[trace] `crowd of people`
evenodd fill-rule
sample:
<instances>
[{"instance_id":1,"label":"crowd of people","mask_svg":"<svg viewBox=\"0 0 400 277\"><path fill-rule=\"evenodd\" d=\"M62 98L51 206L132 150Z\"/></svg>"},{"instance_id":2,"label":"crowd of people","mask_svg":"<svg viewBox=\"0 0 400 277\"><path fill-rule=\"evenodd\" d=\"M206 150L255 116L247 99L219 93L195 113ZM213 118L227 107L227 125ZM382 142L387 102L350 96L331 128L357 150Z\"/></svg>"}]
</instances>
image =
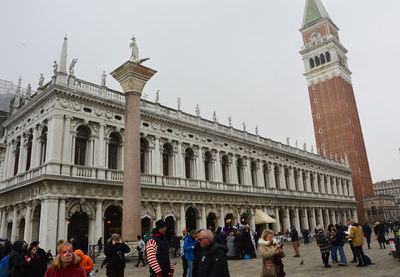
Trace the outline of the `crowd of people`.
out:
<instances>
[{"instance_id":1,"label":"crowd of people","mask_svg":"<svg viewBox=\"0 0 400 277\"><path fill-rule=\"evenodd\" d=\"M322 225L318 225L313 232L306 230L298 232L294 226L284 234L276 234L271 230L264 230L259 239L257 233L246 225L218 228L213 232L209 230L192 230L188 233L185 227L180 237L175 236L171 241L166 238L167 226L163 220L158 220L151 234L147 234L143 237L137 236L137 247L138 259L135 267L149 265L149 273L151 277L174 276L174 265L171 259L171 248L173 256L182 258L183 276L198 277L229 276L228 259L246 259L255 258L257 254L262 258L261 276L274 276L281 277L285 276L283 259L285 254L282 248L284 240L292 243L294 251L294 257L300 257L299 243L302 239L304 244L310 243L314 238L320 250L323 264L326 268L331 267L330 262L339 266L347 266L347 258L343 247L348 243L353 255L351 263L357 263L356 267L363 267L373 264L371 260L363 251L364 237L370 250L371 237L373 232L382 250L386 248L386 238L389 232L399 233L400 222L393 221L383 222L377 222L371 226L366 223L362 225L352 221L345 224L328 225L326 231ZM44 249L40 248L37 240L28 245L25 241L16 241L12 243L7 240L0 240L0 276L23 277L27 276L34 277L95 277L95 272L92 259L77 247L76 239L72 238L68 241L59 241L56 255L54 259L50 250L46 253ZM119 234L112 234L104 246L106 273L107 277L123 277L126 265L125 254L130 252L130 248L123 242ZM98 249L100 254L103 247L102 238L98 240Z\"/></svg>"}]
</instances>

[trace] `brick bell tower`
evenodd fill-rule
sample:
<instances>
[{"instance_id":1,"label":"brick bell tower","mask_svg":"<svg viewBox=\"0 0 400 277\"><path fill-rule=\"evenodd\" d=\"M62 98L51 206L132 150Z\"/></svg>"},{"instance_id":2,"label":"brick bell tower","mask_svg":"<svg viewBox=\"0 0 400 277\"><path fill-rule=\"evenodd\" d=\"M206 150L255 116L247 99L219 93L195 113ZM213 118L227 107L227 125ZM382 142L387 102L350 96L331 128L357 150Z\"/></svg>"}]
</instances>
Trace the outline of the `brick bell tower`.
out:
<instances>
[{"instance_id":1,"label":"brick bell tower","mask_svg":"<svg viewBox=\"0 0 400 277\"><path fill-rule=\"evenodd\" d=\"M339 40L338 27L334 24L320 0L306 0L306 4L301 31L304 45L300 51L305 65L305 75L308 87L317 148L321 155L341 159L347 156L352 172L352 179L355 197L357 201L357 213L359 222L366 222L363 207L363 196L373 195L373 188L369 165L351 80L351 72L348 67L346 55L347 51Z\"/></svg>"}]
</instances>

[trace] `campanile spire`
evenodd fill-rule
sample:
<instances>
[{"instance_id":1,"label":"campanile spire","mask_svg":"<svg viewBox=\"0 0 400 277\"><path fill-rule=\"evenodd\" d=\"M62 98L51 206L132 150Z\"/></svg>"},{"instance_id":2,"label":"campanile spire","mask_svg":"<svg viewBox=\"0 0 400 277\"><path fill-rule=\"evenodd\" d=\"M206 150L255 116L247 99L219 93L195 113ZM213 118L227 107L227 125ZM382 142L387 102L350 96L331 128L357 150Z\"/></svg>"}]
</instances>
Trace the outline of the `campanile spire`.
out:
<instances>
[{"instance_id":1,"label":"campanile spire","mask_svg":"<svg viewBox=\"0 0 400 277\"><path fill-rule=\"evenodd\" d=\"M357 202L357 214L360 222L365 222L365 214L363 208L363 196L373 195L372 181L358 111L351 80L351 74L347 60L347 51L339 39L339 29L332 20L320 0L307 0L301 30L303 41L303 46L300 52L303 59L305 70L304 75L307 81L315 135L317 147L320 153L330 153L334 156L343 156L348 157L348 162L352 170L352 181L354 189L354 195ZM331 180L337 185L341 186L344 180Z\"/></svg>"}]
</instances>

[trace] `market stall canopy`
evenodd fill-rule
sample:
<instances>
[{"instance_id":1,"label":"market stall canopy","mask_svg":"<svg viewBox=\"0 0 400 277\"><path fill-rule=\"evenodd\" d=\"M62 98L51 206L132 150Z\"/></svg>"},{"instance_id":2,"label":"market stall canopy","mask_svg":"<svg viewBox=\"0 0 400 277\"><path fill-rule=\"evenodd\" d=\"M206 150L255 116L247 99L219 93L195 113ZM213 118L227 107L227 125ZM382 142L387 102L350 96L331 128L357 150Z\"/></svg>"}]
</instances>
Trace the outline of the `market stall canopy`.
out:
<instances>
[{"instance_id":1,"label":"market stall canopy","mask_svg":"<svg viewBox=\"0 0 400 277\"><path fill-rule=\"evenodd\" d=\"M255 217L255 224L261 224L276 223L276 220L274 219L266 213L261 210L257 209L256 208Z\"/></svg>"}]
</instances>

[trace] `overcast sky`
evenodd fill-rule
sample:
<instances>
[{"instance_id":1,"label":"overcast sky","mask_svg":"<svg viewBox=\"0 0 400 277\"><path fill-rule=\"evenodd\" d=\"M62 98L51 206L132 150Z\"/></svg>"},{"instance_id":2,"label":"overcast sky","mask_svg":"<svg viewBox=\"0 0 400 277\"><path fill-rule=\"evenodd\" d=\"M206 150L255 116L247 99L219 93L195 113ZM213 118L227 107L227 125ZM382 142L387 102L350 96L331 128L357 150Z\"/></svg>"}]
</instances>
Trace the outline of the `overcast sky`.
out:
<instances>
[{"instance_id":1,"label":"overcast sky","mask_svg":"<svg viewBox=\"0 0 400 277\"><path fill-rule=\"evenodd\" d=\"M234 127L241 129L244 120L250 133L259 125L260 135L286 143L286 137L290 137L292 146L298 139L300 147L306 141L308 149L315 141L306 81L303 75L304 68L299 51L302 45L302 39L299 30L302 22L305 0L201 0L196 1L178 0L77 1L35 0L1 0L0 7L2 13L0 20L0 78L16 82L21 73L24 87L30 82L36 88L40 73L44 73L47 82L51 77L53 61L59 59L64 34L68 34L68 65L72 58L79 58L75 71L77 78L100 84L101 71L111 72L130 57L129 45L132 34L136 35L140 58L151 57L145 65L159 71L146 86L144 91L150 101L154 101L156 90L160 89L160 103L175 108L178 96L182 98L182 111L194 114L196 103L200 106L202 116L211 120L213 111L217 112L218 121L227 125L227 116L232 116ZM367 150L373 181L400 177L400 130L399 87L400 41L398 27L400 23L400 0L375 1L371 0L323 0L326 9L337 26L341 29L339 35L343 44L348 50L349 65ZM109 76L106 83L109 87L120 90L119 85Z\"/></svg>"}]
</instances>

